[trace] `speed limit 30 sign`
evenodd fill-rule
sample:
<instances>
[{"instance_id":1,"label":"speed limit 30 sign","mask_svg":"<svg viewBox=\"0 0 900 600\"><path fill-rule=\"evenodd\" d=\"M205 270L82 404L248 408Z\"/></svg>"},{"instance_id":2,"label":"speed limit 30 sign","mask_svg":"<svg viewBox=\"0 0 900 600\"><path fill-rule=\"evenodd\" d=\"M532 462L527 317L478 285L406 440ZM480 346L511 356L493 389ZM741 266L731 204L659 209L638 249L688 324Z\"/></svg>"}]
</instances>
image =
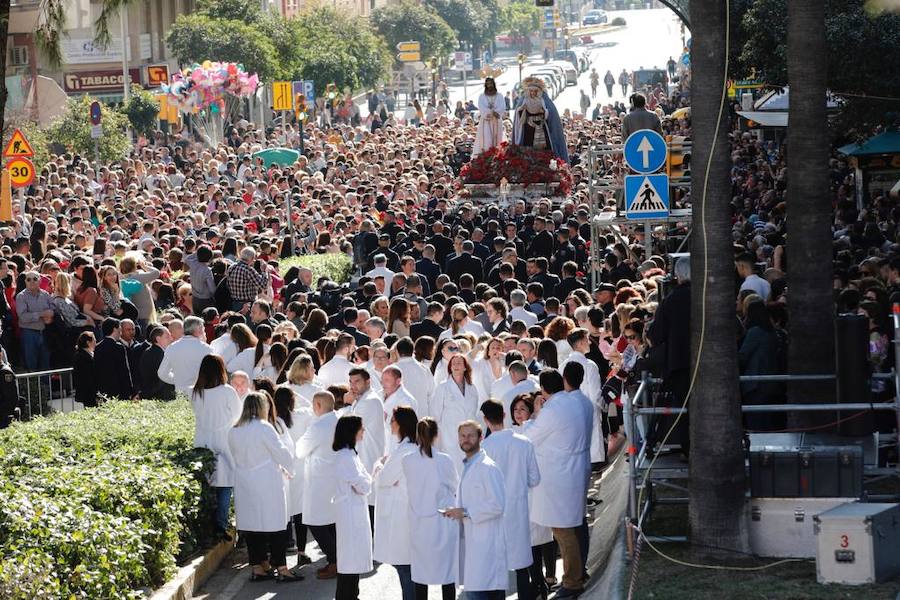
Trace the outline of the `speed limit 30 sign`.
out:
<instances>
[{"instance_id":1,"label":"speed limit 30 sign","mask_svg":"<svg viewBox=\"0 0 900 600\"><path fill-rule=\"evenodd\" d=\"M27 187L35 180L35 169L33 164L29 159L22 157L18 157L9 161L6 167L9 173L11 185L15 187Z\"/></svg>"}]
</instances>

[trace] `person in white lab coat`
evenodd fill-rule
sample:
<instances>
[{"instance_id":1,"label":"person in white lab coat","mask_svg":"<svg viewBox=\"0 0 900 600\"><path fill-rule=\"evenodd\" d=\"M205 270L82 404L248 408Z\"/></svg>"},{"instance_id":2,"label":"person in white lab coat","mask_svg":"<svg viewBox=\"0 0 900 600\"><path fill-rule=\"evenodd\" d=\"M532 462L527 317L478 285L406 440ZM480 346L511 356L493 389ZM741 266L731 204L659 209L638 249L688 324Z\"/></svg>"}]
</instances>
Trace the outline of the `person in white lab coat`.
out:
<instances>
[{"instance_id":1,"label":"person in white lab coat","mask_svg":"<svg viewBox=\"0 0 900 600\"><path fill-rule=\"evenodd\" d=\"M558 552L558 546L553 539L552 530L548 527L536 524L531 516L533 512L534 487L529 492L530 533L531 537L533 563L530 569L531 582L536 594L544 600L549 596L549 587L556 584L556 560ZM513 422L512 430L521 433L524 425L529 421L534 412L534 394L523 394L516 397L512 402Z\"/></svg>"},{"instance_id":2,"label":"person in white lab coat","mask_svg":"<svg viewBox=\"0 0 900 600\"><path fill-rule=\"evenodd\" d=\"M325 389L316 381L316 375L314 365L312 358L309 354L303 353L296 357L289 368L287 376L288 386L294 391L297 396L297 403L301 406L311 407L314 394Z\"/></svg>"},{"instance_id":3,"label":"person in white lab coat","mask_svg":"<svg viewBox=\"0 0 900 600\"><path fill-rule=\"evenodd\" d=\"M371 525L366 499L372 490L372 478L365 468L356 451L356 445L362 443L366 434L362 418L356 415L341 416L336 425L332 447L335 454L332 474L335 483L332 499L336 521L337 565L337 583L335 600L359 600L359 575L373 570Z\"/></svg>"},{"instance_id":4,"label":"person in white lab coat","mask_svg":"<svg viewBox=\"0 0 900 600\"><path fill-rule=\"evenodd\" d=\"M175 386L176 390L186 395L190 396L192 388L196 381L202 359L207 355L212 353L212 349L205 341L205 329L203 320L197 317L189 316L183 322L184 336L166 347L163 358L158 369L157 374L160 380Z\"/></svg>"},{"instance_id":5,"label":"person in white lab coat","mask_svg":"<svg viewBox=\"0 0 900 600\"><path fill-rule=\"evenodd\" d=\"M366 430L366 435L357 451L360 459L367 472L371 474L377 461L385 455L386 429L384 416L385 412L382 400L370 386L370 374L365 368L355 367L350 371L349 378L350 390L344 397L345 402L348 406L344 414L360 416ZM375 493L368 497L370 520L374 525L375 501Z\"/></svg>"},{"instance_id":6,"label":"person in white lab coat","mask_svg":"<svg viewBox=\"0 0 900 600\"><path fill-rule=\"evenodd\" d=\"M464 467L457 490L455 507L445 510L444 516L458 521L462 526L459 554L461 582L469 600L504 600L507 583L507 565L506 538L503 521L505 502L504 477L499 467L481 448L482 428L476 421L468 420L458 426L459 445L465 456Z\"/></svg>"},{"instance_id":7,"label":"person in white lab coat","mask_svg":"<svg viewBox=\"0 0 900 600\"><path fill-rule=\"evenodd\" d=\"M258 342L257 338L246 324L240 323L232 326L230 332L230 336L236 346L238 351L232 359L226 363L228 371L232 373L238 371L242 371L252 376L254 372L256 347Z\"/></svg>"},{"instance_id":8,"label":"person in white lab coat","mask_svg":"<svg viewBox=\"0 0 900 600\"><path fill-rule=\"evenodd\" d=\"M398 573L402 594L402 600L415 600L415 589L411 576L410 525L408 489L403 469L403 462L406 456L417 452L416 439L417 416L409 406L401 406L394 409L390 424L392 436L397 440L397 445L387 456L382 458L376 463L373 476L376 491L374 545L374 559L382 563L393 565Z\"/></svg>"},{"instance_id":9,"label":"person in white lab coat","mask_svg":"<svg viewBox=\"0 0 900 600\"><path fill-rule=\"evenodd\" d=\"M562 374L553 369L546 369L540 374L541 396L535 403L535 415L523 428L523 432L534 444L542 479L533 494L532 518L535 523L552 528L554 536L559 545L564 571L561 588L557 592L557 596L562 598L576 596L583 590L583 565L576 530L583 523L586 507L586 474L590 469L590 461L584 450L589 447L591 421L586 418L582 402L565 392Z\"/></svg>"},{"instance_id":10,"label":"person in white lab coat","mask_svg":"<svg viewBox=\"0 0 900 600\"><path fill-rule=\"evenodd\" d=\"M447 432L455 432L460 422L476 418L479 402L478 393L472 382L470 365L465 355L457 354L452 357L448 364L449 378L438 386L430 404L430 413L437 421L441 430ZM451 435L442 437L441 450L451 457L458 472L462 473L464 453Z\"/></svg>"},{"instance_id":11,"label":"person in white lab coat","mask_svg":"<svg viewBox=\"0 0 900 600\"><path fill-rule=\"evenodd\" d=\"M504 426L508 428L512 426L512 403L514 399L523 394L530 394L539 390L539 385L535 377L529 375L528 368L524 361L517 360L510 364L508 370L512 386L508 389L499 397L495 396L501 403L504 410Z\"/></svg>"},{"instance_id":12,"label":"person in white lab coat","mask_svg":"<svg viewBox=\"0 0 900 600\"><path fill-rule=\"evenodd\" d=\"M410 406L418 415L427 411L427 399L417 400L404 385L403 374L401 370L395 365L390 365L383 370L382 375L382 386L384 397L384 418L388 423L394 409L399 406ZM392 440L387 445L388 449L392 447Z\"/></svg>"},{"instance_id":13,"label":"person in white lab coat","mask_svg":"<svg viewBox=\"0 0 900 600\"><path fill-rule=\"evenodd\" d=\"M505 417L503 405L496 400L490 399L482 403L480 409L490 433L482 443L483 450L497 465L503 474L505 498L503 524L506 537L507 570L516 571L518 600L534 600L536 596L530 577L529 568L533 562L529 512L529 490L540 483L540 474L533 445L529 439L504 427Z\"/></svg>"},{"instance_id":14,"label":"person in white lab coat","mask_svg":"<svg viewBox=\"0 0 900 600\"><path fill-rule=\"evenodd\" d=\"M491 338L487 343L482 355L473 361L473 381L479 393L479 398L483 400L491 397L492 384L506 373L506 366L504 360L504 348L503 341L498 338Z\"/></svg>"},{"instance_id":15,"label":"person in white lab coat","mask_svg":"<svg viewBox=\"0 0 900 600\"><path fill-rule=\"evenodd\" d=\"M296 458L306 460L303 476L303 488L311 492L302 495L302 522L307 525L327 560L326 566L317 571L317 578L322 579L334 578L337 574L337 565L335 531L335 516L331 501L334 490L333 464L334 452L331 447L338 418L334 410L335 399L331 392L321 391L313 395L313 410L315 418L296 444Z\"/></svg>"},{"instance_id":16,"label":"person in white lab coat","mask_svg":"<svg viewBox=\"0 0 900 600\"><path fill-rule=\"evenodd\" d=\"M460 352L460 348L457 340L449 338L439 340L430 368L433 375L435 386L439 385L447 380L448 374L447 369L450 358Z\"/></svg>"},{"instance_id":17,"label":"person in white lab coat","mask_svg":"<svg viewBox=\"0 0 900 600\"><path fill-rule=\"evenodd\" d=\"M569 362L576 362L583 367L583 380L579 389L592 404L592 417L590 457L592 463L600 463L606 460L606 446L603 439L601 425L603 416L602 411L602 381L598 365L584 355L590 351L590 341L588 329L576 328L567 336L567 340L572 350L567 359L560 364L560 369L562 373Z\"/></svg>"},{"instance_id":18,"label":"person in white lab coat","mask_svg":"<svg viewBox=\"0 0 900 600\"><path fill-rule=\"evenodd\" d=\"M335 345L335 354L333 358L321 366L318 372L319 383L327 389L330 386L335 385L346 384L348 380L350 370L354 365L349 359L355 349L355 341L352 335L343 333L338 336Z\"/></svg>"},{"instance_id":19,"label":"person in white lab coat","mask_svg":"<svg viewBox=\"0 0 900 600\"><path fill-rule=\"evenodd\" d=\"M394 366L401 371L403 384L413 398L418 399L419 409L415 414L424 416L420 411L427 408L429 400L433 394L435 387L434 377L431 372L414 358L414 345L410 337L403 337L397 341L394 347L398 355L398 359Z\"/></svg>"},{"instance_id":20,"label":"person in white lab coat","mask_svg":"<svg viewBox=\"0 0 900 600\"><path fill-rule=\"evenodd\" d=\"M242 403L236 391L228 383L224 363L220 357L211 354L204 357L200 365L198 376L191 395L191 404L195 418L195 428L194 447L211 449L216 459L216 467L209 480L211 487L215 488L216 500L215 523L217 536L230 542L232 536L228 535L231 500L234 483L233 469L234 463L228 444L228 434L240 416L242 408Z\"/></svg>"},{"instance_id":21,"label":"person in white lab coat","mask_svg":"<svg viewBox=\"0 0 900 600\"><path fill-rule=\"evenodd\" d=\"M291 446L296 448L296 443L304 434L315 417L310 407L296 405L296 395L290 387L283 385L276 388L273 400L278 416L285 426ZM303 487L303 474L305 466L305 459L295 457L294 464L294 477L289 480L289 493L288 512L290 519L288 526L288 537L290 537L290 529L293 524L295 538L298 551L298 567L312 562L305 551L307 540L307 526L303 524L302 517Z\"/></svg>"},{"instance_id":22,"label":"person in white lab coat","mask_svg":"<svg viewBox=\"0 0 900 600\"><path fill-rule=\"evenodd\" d=\"M303 580L302 576L292 574L286 565L286 537L288 489L284 473L290 473L293 468L294 456L270 422L270 400L264 393L252 392L245 398L240 418L228 434L228 442L235 464L234 477L236 526L246 538L251 572L251 581L274 578L269 569L276 568L275 578L282 583Z\"/></svg>"},{"instance_id":23,"label":"person in white lab coat","mask_svg":"<svg viewBox=\"0 0 900 600\"><path fill-rule=\"evenodd\" d=\"M429 585L442 585L442 600L456 600L455 585L458 578L459 561L457 551L459 540L459 525L441 516L441 511L456 504L455 495L458 484L458 475L450 457L446 454L438 451L437 446L440 440L438 424L432 417L424 417L417 423L416 434L418 450L403 458L403 472L409 489L414 489L415 493L409 495L410 559L411 578L415 585L415 600L427 600Z\"/></svg>"}]
</instances>

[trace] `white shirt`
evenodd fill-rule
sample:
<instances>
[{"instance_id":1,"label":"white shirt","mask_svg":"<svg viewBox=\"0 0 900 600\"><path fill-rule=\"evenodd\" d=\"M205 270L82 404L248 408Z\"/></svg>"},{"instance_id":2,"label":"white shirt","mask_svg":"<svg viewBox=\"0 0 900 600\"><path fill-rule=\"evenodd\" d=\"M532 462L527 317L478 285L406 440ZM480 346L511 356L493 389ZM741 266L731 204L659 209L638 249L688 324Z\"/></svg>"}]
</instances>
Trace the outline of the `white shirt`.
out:
<instances>
[{"instance_id":1,"label":"white shirt","mask_svg":"<svg viewBox=\"0 0 900 600\"><path fill-rule=\"evenodd\" d=\"M510 312L510 317L511 321L522 320L528 328L538 323L538 319L537 315L523 307L513 307Z\"/></svg>"},{"instance_id":2,"label":"white shirt","mask_svg":"<svg viewBox=\"0 0 900 600\"><path fill-rule=\"evenodd\" d=\"M349 382L349 372L355 366L346 358L336 354L332 359L320 367L318 374L318 378L322 386L326 388L333 385L346 384Z\"/></svg>"},{"instance_id":3,"label":"white shirt","mask_svg":"<svg viewBox=\"0 0 900 600\"><path fill-rule=\"evenodd\" d=\"M512 427L512 417L511 404L516 397L522 394L529 394L540 389L538 381L536 377L529 375L528 377L509 388L500 396L500 400L503 405L504 411L504 427Z\"/></svg>"},{"instance_id":4,"label":"white shirt","mask_svg":"<svg viewBox=\"0 0 900 600\"><path fill-rule=\"evenodd\" d=\"M368 272L364 275L373 279L378 276L383 276L385 281L385 291L391 290L391 284L395 273L389 269L385 267L376 267Z\"/></svg>"},{"instance_id":5,"label":"white shirt","mask_svg":"<svg viewBox=\"0 0 900 600\"><path fill-rule=\"evenodd\" d=\"M770 284L764 279L755 274L751 274L745 279L740 288L741 291L747 290L751 290L758 295L765 301L769 299L771 288Z\"/></svg>"},{"instance_id":6,"label":"white shirt","mask_svg":"<svg viewBox=\"0 0 900 600\"><path fill-rule=\"evenodd\" d=\"M158 377L163 381L174 385L177 391L189 395L193 386L196 382L201 362L206 355L213 353L212 348L197 337L186 335L165 348L163 359L158 369Z\"/></svg>"},{"instance_id":7,"label":"white shirt","mask_svg":"<svg viewBox=\"0 0 900 600\"><path fill-rule=\"evenodd\" d=\"M426 406L435 389L435 383L433 375L430 370L417 361L412 357L401 357L394 366L400 369L402 374L402 384L413 398L418 400L418 404ZM419 418L426 415L416 413Z\"/></svg>"}]
</instances>

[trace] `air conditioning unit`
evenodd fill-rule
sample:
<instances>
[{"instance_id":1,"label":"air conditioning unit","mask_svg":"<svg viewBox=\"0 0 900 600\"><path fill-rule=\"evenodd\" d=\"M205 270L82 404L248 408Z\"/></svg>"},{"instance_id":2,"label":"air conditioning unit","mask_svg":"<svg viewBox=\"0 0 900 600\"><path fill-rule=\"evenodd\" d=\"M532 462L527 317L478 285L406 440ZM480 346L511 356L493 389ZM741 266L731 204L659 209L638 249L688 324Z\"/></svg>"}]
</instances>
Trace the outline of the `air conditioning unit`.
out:
<instances>
[{"instance_id":1,"label":"air conditioning unit","mask_svg":"<svg viewBox=\"0 0 900 600\"><path fill-rule=\"evenodd\" d=\"M29 64L28 46L14 46L10 48L10 61L9 59L10 66L25 66Z\"/></svg>"}]
</instances>

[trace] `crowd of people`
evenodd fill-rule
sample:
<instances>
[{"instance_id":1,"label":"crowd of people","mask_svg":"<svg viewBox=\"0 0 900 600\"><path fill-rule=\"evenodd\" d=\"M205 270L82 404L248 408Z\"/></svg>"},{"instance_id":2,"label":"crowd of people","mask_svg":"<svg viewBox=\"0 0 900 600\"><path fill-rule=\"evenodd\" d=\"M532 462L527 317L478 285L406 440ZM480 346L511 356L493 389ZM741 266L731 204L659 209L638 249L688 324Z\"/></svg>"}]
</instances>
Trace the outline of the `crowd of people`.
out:
<instances>
[{"instance_id":1,"label":"crowd of people","mask_svg":"<svg viewBox=\"0 0 900 600\"><path fill-rule=\"evenodd\" d=\"M209 149L187 129L142 141L129 156L100 166L72 153L51 157L12 223L0 228L0 268L3 362L23 372L73 366L76 401L89 408L106 399L189 397L197 418L196 444L214 451L218 534L229 537L232 493L238 529L247 541L253 580L299 581L303 571L288 569L285 554L293 539L301 568L311 562L306 552L310 533L326 557L315 577L337 579L337 598L357 598L359 578L377 562L395 566L405 600L425 598L427 586L443 586L443 598L453 598L460 585L474 598L503 598L508 571L515 571L519 598L576 596L584 588L588 540L585 516L589 478L621 444L621 400L647 371L663 378L660 402L682 403L689 383L690 259L671 260L664 230L646 254L642 230L600 236L601 280L589 283L590 205L586 151L592 143L621 143L626 108L618 103L601 107L590 119L562 114L574 185L568 198L524 198L506 207L478 201L457 179L470 155L476 127L468 109L400 125L391 116L376 127L342 115L327 125L306 127L305 152L292 166L265 166L251 154L272 143L299 148L298 129L263 130L243 119L228 128L225 144ZM773 374L784 370L787 289L784 147L737 131L732 136L736 317L742 372ZM893 201L881 196L858 212L848 164L836 157L831 163L835 205L835 293L840 307L871 319L873 367L889 368L888 304L900 284ZM299 254L344 254L354 267L353 286L316 279L309 268L280 269L279 260ZM690 121L664 117L681 102L652 96L662 133L690 136ZM747 403L779 402L778 387L760 383L741 388ZM626 174L621 162L611 157L603 167L618 182ZM652 442L666 433L663 418L645 432ZM778 428L766 417L746 424L755 430ZM685 427L675 437L686 454L689 443ZM674 206L689 206L690 195L676 193ZM615 211L616 197L610 194L604 208Z\"/></svg>"}]
</instances>

